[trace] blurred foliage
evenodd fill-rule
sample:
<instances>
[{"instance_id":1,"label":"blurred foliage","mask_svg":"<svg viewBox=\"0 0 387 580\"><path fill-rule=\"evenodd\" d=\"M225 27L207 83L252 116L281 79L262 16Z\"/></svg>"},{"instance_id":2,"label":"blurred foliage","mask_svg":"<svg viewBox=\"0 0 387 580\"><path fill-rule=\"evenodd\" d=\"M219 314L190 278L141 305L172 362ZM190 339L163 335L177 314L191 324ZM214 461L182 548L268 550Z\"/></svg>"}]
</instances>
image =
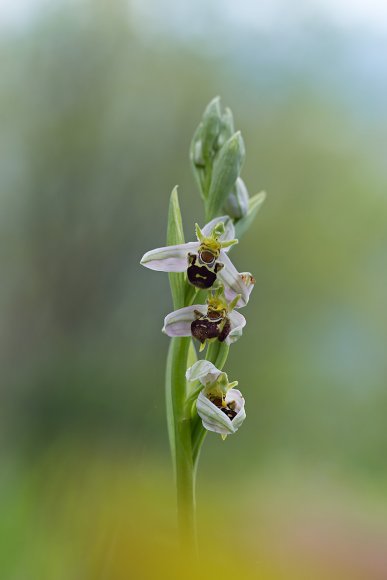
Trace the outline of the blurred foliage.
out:
<instances>
[{"instance_id":1,"label":"blurred foliage","mask_svg":"<svg viewBox=\"0 0 387 580\"><path fill-rule=\"evenodd\" d=\"M163 376L168 340L160 331L164 315L170 311L167 276L140 269L139 260L144 251L164 244L169 193L178 183L186 237L191 238L195 221L204 222L188 158L189 142L205 105L216 93L232 108L246 144L247 157L242 175L251 194L264 189L269 193L255 225L233 252L240 271L249 270L258 278L253 300L244 311L248 324L243 339L232 348L227 371L238 381L246 398L248 420L235 438L208 437L203 453L204 473L240 485L246 474L281 467L286 471L368 479L372 487L382 487L387 475L386 385L387 357L386 290L387 212L385 154L387 147L387 116L368 116L372 103L355 104L347 95L359 89L348 74L347 93L339 92L347 76L341 60L341 85L327 83L344 40L331 43L330 58L312 51L307 65L285 72L272 45L264 60L253 57L263 50L259 34L243 41L243 51L230 59L200 43L168 34L147 35L124 1L81 1L48 8L26 26L3 35L0 41L1 77L0 192L1 261L0 326L2 381L1 428L4 463L12 466L17 457L27 469L63 439L74 451L86 442L96 454L102 448L145 457L156 455L169 466L164 410ZM9 504L13 523L24 510L17 484ZM329 38L322 33L316 42L324 46Z\"/></svg>"},{"instance_id":2,"label":"blurred foliage","mask_svg":"<svg viewBox=\"0 0 387 580\"><path fill-rule=\"evenodd\" d=\"M297 580L305 578L341 580L384 579L387 569L385 547L386 529L386 505L381 511L379 495L364 501L364 489L355 489L349 492L347 487L316 481L303 482L296 478L273 478L273 473L249 480L249 485L241 481L223 486L223 494L219 493L219 479L206 480L206 493L200 496L199 523L200 558L197 562L191 555L178 549L174 511L169 508L174 502L174 490L163 466L155 457L139 466L139 456L99 450L98 455L88 446L78 444L77 448L57 441L55 446L46 450L28 471L15 470L12 477L2 477L0 536L1 577L7 580L25 579L32 580L122 580L132 578L138 580L214 579L230 580L236 577L246 580Z\"/></svg>"},{"instance_id":3,"label":"blurred foliage","mask_svg":"<svg viewBox=\"0 0 387 580\"><path fill-rule=\"evenodd\" d=\"M386 362L384 354L387 329L383 304L386 286L385 253L387 243L385 177L375 159L374 143L334 94L317 92L300 71L299 77L282 87L279 101L267 90L254 89L260 70L227 70L227 61L197 53L191 45L159 37L154 45L131 20L125 1L108 3L83 1L74 7L59 4L26 28L2 39L3 76L0 107L5 122L0 145L5 154L1 173L3 258L2 312L3 426L9 442L34 446L66 433L133 445L144 438L157 446L164 429L162 386L167 339L159 334L163 316L170 310L166 276L142 271L137 262L143 251L164 244L168 196L175 183L179 183L187 240L195 220L202 222L199 200L187 161L190 137L208 97L220 91L224 103L231 103L247 145L248 156L243 175L251 193L265 188L270 195L253 230L234 254L241 271L252 270L257 278L254 302L246 310L248 325L244 338L231 352L230 368L246 392L250 421L239 437L254 454L253 466L265 456L288 454L310 461L331 461L366 470L384 470L387 435L384 425ZM232 453L234 441L222 446L215 440L211 457ZM241 454L241 462L252 461Z\"/></svg>"}]
</instances>

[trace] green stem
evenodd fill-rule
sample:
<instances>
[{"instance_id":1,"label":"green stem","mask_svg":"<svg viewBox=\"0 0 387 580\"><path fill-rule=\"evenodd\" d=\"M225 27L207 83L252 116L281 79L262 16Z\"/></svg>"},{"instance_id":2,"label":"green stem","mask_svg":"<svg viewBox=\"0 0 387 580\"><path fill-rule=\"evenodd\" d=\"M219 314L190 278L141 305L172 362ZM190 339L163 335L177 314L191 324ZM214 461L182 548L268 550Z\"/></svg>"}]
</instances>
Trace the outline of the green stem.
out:
<instances>
[{"instance_id":1,"label":"green stem","mask_svg":"<svg viewBox=\"0 0 387 580\"><path fill-rule=\"evenodd\" d=\"M201 418L197 414L192 420L192 444L193 462L195 473L196 473L197 468L200 455L201 448L207 433L207 430L203 427Z\"/></svg>"},{"instance_id":2,"label":"green stem","mask_svg":"<svg viewBox=\"0 0 387 580\"><path fill-rule=\"evenodd\" d=\"M195 479L191 435L191 418L190 411L186 403L186 382L185 375L191 338L172 338L170 345L167 362L166 385L167 416L171 450L174 464L177 498L178 519L180 535L184 546L194 547L196 543L195 522Z\"/></svg>"},{"instance_id":3,"label":"green stem","mask_svg":"<svg viewBox=\"0 0 387 580\"><path fill-rule=\"evenodd\" d=\"M214 341L208 345L205 359L211 362L221 371L227 359L229 351L229 345L224 342Z\"/></svg>"}]
</instances>

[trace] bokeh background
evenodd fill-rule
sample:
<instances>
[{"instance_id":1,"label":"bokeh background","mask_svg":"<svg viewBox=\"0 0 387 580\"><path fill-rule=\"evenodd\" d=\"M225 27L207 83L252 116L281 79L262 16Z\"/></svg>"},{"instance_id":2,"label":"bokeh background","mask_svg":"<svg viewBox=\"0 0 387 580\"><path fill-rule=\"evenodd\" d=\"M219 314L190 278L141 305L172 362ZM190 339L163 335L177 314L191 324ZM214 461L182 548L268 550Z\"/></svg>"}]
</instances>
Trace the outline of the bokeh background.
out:
<instances>
[{"instance_id":1,"label":"bokeh background","mask_svg":"<svg viewBox=\"0 0 387 580\"><path fill-rule=\"evenodd\" d=\"M353 1L153 0L2 1L0 5L0 90L1 366L0 577L5 580L38 580L178 578L387 578L387 195L387 8L383 0ZM248 323L242 339L232 347L227 369L231 380L238 379L246 400L248 418L239 433L224 442L214 434L205 440L198 477L198 517L202 552L199 576L175 546L175 504L165 421L163 382L168 339L160 333L163 318L171 309L167 275L140 268L139 258L147 250L164 244L169 193L178 183L187 240L192 239L194 222L204 223L201 204L188 161L189 142L208 100L219 94L232 111L245 140L247 156L242 175L252 195L264 188L269 195L252 228L232 254L240 271L252 270L258 282L245 312Z\"/></svg>"}]
</instances>

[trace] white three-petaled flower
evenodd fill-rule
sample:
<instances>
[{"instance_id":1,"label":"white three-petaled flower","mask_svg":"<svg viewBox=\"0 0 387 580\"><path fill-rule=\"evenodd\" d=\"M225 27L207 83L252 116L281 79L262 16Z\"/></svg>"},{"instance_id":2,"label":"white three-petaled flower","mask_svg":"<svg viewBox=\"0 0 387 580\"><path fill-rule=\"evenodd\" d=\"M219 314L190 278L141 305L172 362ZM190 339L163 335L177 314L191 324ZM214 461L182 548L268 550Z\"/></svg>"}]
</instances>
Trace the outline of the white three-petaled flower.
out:
<instances>
[{"instance_id":1,"label":"white three-petaled flower","mask_svg":"<svg viewBox=\"0 0 387 580\"><path fill-rule=\"evenodd\" d=\"M236 341L242 334L242 329L246 324L246 320L242 314L233 309L240 298L238 294L230 304L225 298L224 288L220 287L207 297L206 304L199 304L185 307L177 310L169 314L165 317L164 324L162 331L170 337L177 337L192 336L201 342L201 351L205 346L206 342L216 340L230 344Z\"/></svg>"},{"instance_id":2,"label":"white three-petaled flower","mask_svg":"<svg viewBox=\"0 0 387 580\"><path fill-rule=\"evenodd\" d=\"M235 433L241 425L246 417L245 408L245 401L240 391L234 388L238 382L229 383L227 375L215 367L211 362L202 360L197 362L187 370L186 377L188 381L200 381L204 388L200 393L197 400L197 411L202 420L203 426L208 430L221 434L223 438L228 435Z\"/></svg>"},{"instance_id":3,"label":"white three-petaled flower","mask_svg":"<svg viewBox=\"0 0 387 580\"><path fill-rule=\"evenodd\" d=\"M240 274L233 265L227 254L230 247L237 242L232 221L227 215L213 219L201 230L197 226L197 233L198 241L184 244L173 245L155 249L148 252L141 258L141 264L150 269L159 271L172 272L182 272L187 271L189 281L200 288L210 288L218 277L220 281L224 286L227 298L230 302L235 296L240 295L236 307L241 307L247 304L255 281L249 273Z\"/></svg>"}]
</instances>

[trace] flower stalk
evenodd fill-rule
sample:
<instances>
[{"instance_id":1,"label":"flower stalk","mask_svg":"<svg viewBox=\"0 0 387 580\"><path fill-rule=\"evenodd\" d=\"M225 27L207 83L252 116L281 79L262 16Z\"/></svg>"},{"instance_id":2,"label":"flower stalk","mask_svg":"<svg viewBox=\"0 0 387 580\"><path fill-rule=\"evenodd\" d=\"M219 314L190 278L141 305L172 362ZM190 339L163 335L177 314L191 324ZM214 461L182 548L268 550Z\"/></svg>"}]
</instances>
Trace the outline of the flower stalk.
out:
<instances>
[{"instance_id":1,"label":"flower stalk","mask_svg":"<svg viewBox=\"0 0 387 580\"><path fill-rule=\"evenodd\" d=\"M185 373L190 345L190 338L172 338L167 359L166 384L167 418L171 451L174 465L177 499L178 521L181 538L184 545L192 545L196 544L195 521L195 491L193 455L191 433L192 429L190 412L186 404L186 382Z\"/></svg>"},{"instance_id":2,"label":"flower stalk","mask_svg":"<svg viewBox=\"0 0 387 580\"><path fill-rule=\"evenodd\" d=\"M202 445L208 432L218 433L224 439L238 430L246 418L244 397L236 387L238 381L230 382L224 370L230 347L241 336L247 320L238 310L248 304L255 280L249 272L239 273L228 256L229 251L251 224L265 197L263 192L250 198L240 174L245 154L244 144L240 131L235 132L232 113L229 109L221 110L220 100L217 96L207 107L192 140L190 152L191 163L204 205L204 212L208 222L203 228L195 224L196 241L185 243L177 187L172 191L169 207L167 237L167 246L146 252L140 263L149 269L168 272L174 310L164 318L163 332L171 338L166 365L166 405L168 432L176 484L178 520L182 544L195 550L196 542L195 517L195 477ZM205 357L198 360L203 351Z\"/></svg>"}]
</instances>

